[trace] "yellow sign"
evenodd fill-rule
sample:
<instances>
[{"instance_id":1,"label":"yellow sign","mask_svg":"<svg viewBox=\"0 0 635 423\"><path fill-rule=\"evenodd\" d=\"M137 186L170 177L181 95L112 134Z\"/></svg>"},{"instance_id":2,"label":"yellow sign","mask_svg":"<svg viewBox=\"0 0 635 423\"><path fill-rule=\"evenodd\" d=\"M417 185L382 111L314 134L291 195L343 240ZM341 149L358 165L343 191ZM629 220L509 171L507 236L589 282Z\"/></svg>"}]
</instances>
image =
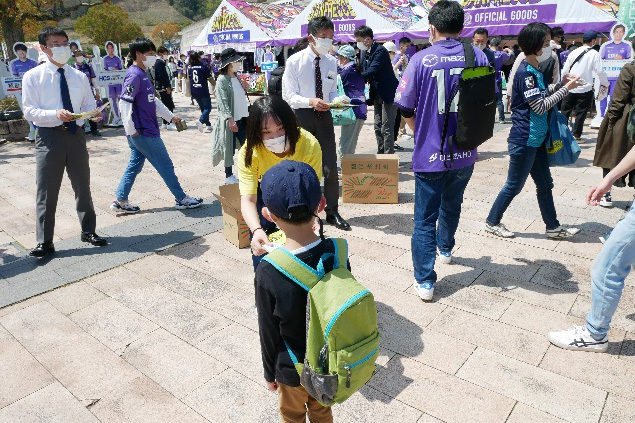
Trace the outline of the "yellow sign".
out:
<instances>
[{"instance_id":1,"label":"yellow sign","mask_svg":"<svg viewBox=\"0 0 635 423\"><path fill-rule=\"evenodd\" d=\"M326 0L321 2L317 2L313 7L307 20L318 17L325 16L334 20L355 18L356 15L348 0Z\"/></svg>"}]
</instances>

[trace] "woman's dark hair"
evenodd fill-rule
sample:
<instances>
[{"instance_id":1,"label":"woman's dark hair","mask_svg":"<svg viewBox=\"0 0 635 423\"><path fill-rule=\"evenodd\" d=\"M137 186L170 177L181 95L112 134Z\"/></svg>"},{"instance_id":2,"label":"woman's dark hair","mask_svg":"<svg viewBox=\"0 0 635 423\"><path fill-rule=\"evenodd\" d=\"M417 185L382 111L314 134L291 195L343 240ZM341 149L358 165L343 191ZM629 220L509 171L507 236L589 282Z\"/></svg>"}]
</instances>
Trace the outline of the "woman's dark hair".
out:
<instances>
[{"instance_id":1,"label":"woman's dark hair","mask_svg":"<svg viewBox=\"0 0 635 423\"><path fill-rule=\"evenodd\" d=\"M38 41L40 45L46 46L47 41L50 36L64 36L68 42L68 36L66 32L62 29L58 27L47 26L42 28L38 34Z\"/></svg>"},{"instance_id":2,"label":"woman's dark hair","mask_svg":"<svg viewBox=\"0 0 635 423\"><path fill-rule=\"evenodd\" d=\"M300 137L300 131L298 122L292 109L287 102L277 95L268 95L258 99L251 105L246 130L246 143L245 164L248 168L252 165L253 152L256 147L263 145L262 132L262 126L268 117L271 117L275 123L284 127L286 137L290 144L291 149L289 154L294 155L296 145Z\"/></svg>"},{"instance_id":3,"label":"woman's dark hair","mask_svg":"<svg viewBox=\"0 0 635 423\"><path fill-rule=\"evenodd\" d=\"M129 46L129 52L127 58L127 67L130 67L136 59L136 53L138 52L144 54L150 51L156 51L156 47L152 41L148 39L142 38L136 38Z\"/></svg>"},{"instance_id":4,"label":"woman's dark hair","mask_svg":"<svg viewBox=\"0 0 635 423\"><path fill-rule=\"evenodd\" d=\"M463 30L464 24L464 10L458 2L452 1L439 1L431 8L428 16L429 24L434 26L440 34L458 34Z\"/></svg>"},{"instance_id":5,"label":"woman's dark hair","mask_svg":"<svg viewBox=\"0 0 635 423\"><path fill-rule=\"evenodd\" d=\"M193 52L189 55L188 64L191 66L200 65L201 63L200 57L198 53L194 52Z\"/></svg>"},{"instance_id":6,"label":"woman's dark hair","mask_svg":"<svg viewBox=\"0 0 635 423\"><path fill-rule=\"evenodd\" d=\"M320 16L322 17L318 17L311 19L308 23L308 34L311 35L316 36L318 32L323 29L330 29L334 30L334 25L331 19L324 16Z\"/></svg>"},{"instance_id":7,"label":"woman's dark hair","mask_svg":"<svg viewBox=\"0 0 635 423\"><path fill-rule=\"evenodd\" d=\"M354 37L369 38L374 39L374 35L372 29L366 25L362 25L357 27L356 28L354 32Z\"/></svg>"},{"instance_id":8,"label":"woman's dark hair","mask_svg":"<svg viewBox=\"0 0 635 423\"><path fill-rule=\"evenodd\" d=\"M173 56L170 56L168 60L169 62L174 63L175 61Z\"/></svg>"},{"instance_id":9,"label":"woman's dark hair","mask_svg":"<svg viewBox=\"0 0 635 423\"><path fill-rule=\"evenodd\" d=\"M546 36L551 34L549 26L543 23L538 22L534 22L525 26L520 32L518 36L518 42L525 55L536 55L540 53L543 47Z\"/></svg>"}]
</instances>

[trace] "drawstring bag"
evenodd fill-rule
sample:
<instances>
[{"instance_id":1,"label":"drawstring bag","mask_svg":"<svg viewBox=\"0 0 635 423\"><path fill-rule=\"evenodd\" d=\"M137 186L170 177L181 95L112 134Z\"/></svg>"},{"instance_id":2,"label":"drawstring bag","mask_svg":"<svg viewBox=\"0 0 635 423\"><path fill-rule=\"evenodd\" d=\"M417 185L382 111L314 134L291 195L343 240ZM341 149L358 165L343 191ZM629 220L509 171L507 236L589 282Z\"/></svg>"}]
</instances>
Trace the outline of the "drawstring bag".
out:
<instances>
[{"instance_id":1,"label":"drawstring bag","mask_svg":"<svg viewBox=\"0 0 635 423\"><path fill-rule=\"evenodd\" d=\"M568 119L563 115L555 107L551 114L549 133L549 141L547 145L547 153L548 161L550 166L564 166L572 164L576 162L581 152L581 149L575 139L568 125Z\"/></svg>"},{"instance_id":2,"label":"drawstring bag","mask_svg":"<svg viewBox=\"0 0 635 423\"><path fill-rule=\"evenodd\" d=\"M347 109L339 110L331 109L332 118L334 126L341 126L350 125L355 123L357 119L351 107L345 108ZM340 96L346 95L343 86L342 81L340 75L337 78L337 95Z\"/></svg>"}]
</instances>

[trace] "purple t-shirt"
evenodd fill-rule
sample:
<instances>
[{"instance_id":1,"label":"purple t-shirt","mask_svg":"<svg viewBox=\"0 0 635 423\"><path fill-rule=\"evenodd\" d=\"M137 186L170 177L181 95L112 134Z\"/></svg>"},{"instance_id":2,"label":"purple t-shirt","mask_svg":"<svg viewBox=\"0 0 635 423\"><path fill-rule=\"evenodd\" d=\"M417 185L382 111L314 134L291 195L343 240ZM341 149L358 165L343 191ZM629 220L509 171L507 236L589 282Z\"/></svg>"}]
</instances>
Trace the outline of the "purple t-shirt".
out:
<instances>
[{"instance_id":1,"label":"purple t-shirt","mask_svg":"<svg viewBox=\"0 0 635 423\"><path fill-rule=\"evenodd\" d=\"M504 51L494 51L495 60L494 63L494 67L496 72L495 77L496 75L497 88L498 84L502 83L502 78L501 71L504 63L513 57L512 53L507 53Z\"/></svg>"},{"instance_id":2,"label":"purple t-shirt","mask_svg":"<svg viewBox=\"0 0 635 423\"><path fill-rule=\"evenodd\" d=\"M27 71L36 67L37 66L37 62L28 58L24 63L20 59L16 59L11 62L10 68L12 75L18 77L22 77Z\"/></svg>"},{"instance_id":3,"label":"purple t-shirt","mask_svg":"<svg viewBox=\"0 0 635 423\"><path fill-rule=\"evenodd\" d=\"M435 172L449 170L443 165L447 158L447 165L454 169L466 167L476 163L477 150L467 151L454 149L453 165L450 165L449 146L446 139L444 154L440 154L441 142L445 116L446 100L459 80L460 74L465 66L463 46L458 39L447 39L435 42L433 46L414 55L410 62L398 87L395 99L400 108L411 111L415 109L415 146L413 154L412 167L414 172ZM447 137L456 134L458 96L451 105ZM490 66L486 56L481 50L474 48L477 66Z\"/></svg>"},{"instance_id":4,"label":"purple t-shirt","mask_svg":"<svg viewBox=\"0 0 635 423\"><path fill-rule=\"evenodd\" d=\"M623 60L630 59L632 54L631 46L624 42L617 44L613 42L609 42L602 46L602 60Z\"/></svg>"},{"instance_id":5,"label":"purple t-shirt","mask_svg":"<svg viewBox=\"0 0 635 423\"><path fill-rule=\"evenodd\" d=\"M108 71L123 70L123 68L121 60L118 56L113 56L112 58L108 56L106 56L103 60L103 66L104 70Z\"/></svg>"},{"instance_id":6,"label":"purple t-shirt","mask_svg":"<svg viewBox=\"0 0 635 423\"><path fill-rule=\"evenodd\" d=\"M76 63L72 66L76 69L80 71L86 75L89 81L91 87L93 87L93 83L92 78L93 78L97 77L91 65L87 63L82 63L80 64Z\"/></svg>"},{"instance_id":7,"label":"purple t-shirt","mask_svg":"<svg viewBox=\"0 0 635 423\"><path fill-rule=\"evenodd\" d=\"M146 72L134 64L129 68L124 80L122 93L120 99L133 104L132 118L135 128L139 134L149 137L159 137L160 134L154 99L154 87Z\"/></svg>"}]
</instances>

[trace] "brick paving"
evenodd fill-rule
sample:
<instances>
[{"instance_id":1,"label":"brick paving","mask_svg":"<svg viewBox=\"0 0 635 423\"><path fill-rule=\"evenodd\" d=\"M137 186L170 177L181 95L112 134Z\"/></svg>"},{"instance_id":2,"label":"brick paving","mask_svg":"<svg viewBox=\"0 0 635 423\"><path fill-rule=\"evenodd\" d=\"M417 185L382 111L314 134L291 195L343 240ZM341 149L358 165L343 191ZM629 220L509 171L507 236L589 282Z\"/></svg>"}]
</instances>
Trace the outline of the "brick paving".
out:
<instances>
[{"instance_id":1,"label":"brick paving","mask_svg":"<svg viewBox=\"0 0 635 423\"><path fill-rule=\"evenodd\" d=\"M130 197L145 211L137 215L116 216L108 208L130 153L122 129L104 129L104 138L90 139L92 193L98 216L98 231L112 238L110 247L98 249L81 245L72 189L65 178L56 216L56 257L43 263L22 256L35 244L33 145L25 142L0 144L0 306L0 350L0 422L275 422L277 397L263 387L250 253L230 245L222 236L219 204L211 197L224 177L223 169L210 167L210 136L193 131L162 133L187 194L207 198L204 208L182 212L172 209L172 197L151 165L142 170ZM632 189L614 189L614 209L586 207L585 195L602 173L592 165L596 131L585 131L582 156L575 166L554 169L555 201L561 222L580 226L584 231L575 240L546 241L531 181L512 204L503 221L518 237L507 241L484 234L483 222L507 172L506 127L497 126L496 137L484 146L466 194L453 265L437 265L439 279L434 302L422 303L410 288L414 278L409 241L413 226L414 176L409 169L409 151L402 153L399 205L341 205L341 212L354 228L346 234L328 227L327 234L349 239L353 272L376 296L382 342L378 372L360 392L333 410L337 422L624 422L635 421L635 278L630 277L614 320L609 354L575 353L549 346L547 331L582 323L590 303L589 269L601 246L597 238L618 221L633 193ZM366 122L357 152L373 152L375 142L371 121ZM187 98L176 95L179 114L191 121L199 115Z\"/></svg>"}]
</instances>

